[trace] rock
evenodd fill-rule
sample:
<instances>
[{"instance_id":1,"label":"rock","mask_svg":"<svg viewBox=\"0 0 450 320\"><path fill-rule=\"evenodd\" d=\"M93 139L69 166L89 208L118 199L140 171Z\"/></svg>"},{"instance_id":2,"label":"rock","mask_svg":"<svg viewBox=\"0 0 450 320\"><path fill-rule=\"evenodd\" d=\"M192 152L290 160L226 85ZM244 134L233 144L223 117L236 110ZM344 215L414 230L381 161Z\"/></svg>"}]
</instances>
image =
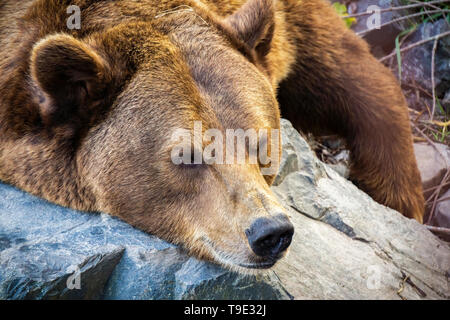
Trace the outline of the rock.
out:
<instances>
[{"instance_id":1,"label":"rock","mask_svg":"<svg viewBox=\"0 0 450 320\"><path fill-rule=\"evenodd\" d=\"M438 201L434 214L429 224L436 227L450 229L450 190L442 195ZM444 240L450 242L450 234L442 232L435 232L435 234Z\"/></svg>"},{"instance_id":2,"label":"rock","mask_svg":"<svg viewBox=\"0 0 450 320\"><path fill-rule=\"evenodd\" d=\"M328 167L332 168L335 171L344 178L349 180L350 174L350 151L345 149L334 155L331 157L334 163L327 163Z\"/></svg>"},{"instance_id":3,"label":"rock","mask_svg":"<svg viewBox=\"0 0 450 320\"><path fill-rule=\"evenodd\" d=\"M191 258L178 248L152 236L140 231L117 219L104 214L95 214L83 213L59 207L25 193L7 185L0 184L0 299L201 299L290 299L290 295L283 287L273 272L258 276L246 276L225 270L217 266ZM77 274L80 282L77 290Z\"/></svg>"},{"instance_id":4,"label":"rock","mask_svg":"<svg viewBox=\"0 0 450 320\"><path fill-rule=\"evenodd\" d=\"M231 273L219 267L199 261L191 257L186 264L175 275L177 286L175 292L175 299L236 299L236 290L240 290L239 299L247 300L251 299L255 300L264 299L288 299L292 298L283 287L275 273L272 272L267 275L260 275L256 277L248 277L242 276L236 277L236 274Z\"/></svg>"},{"instance_id":5,"label":"rock","mask_svg":"<svg viewBox=\"0 0 450 320\"><path fill-rule=\"evenodd\" d=\"M448 90L444 96L444 98L440 101L442 106L446 109L444 110L450 110L450 90Z\"/></svg>"},{"instance_id":6,"label":"rock","mask_svg":"<svg viewBox=\"0 0 450 320\"><path fill-rule=\"evenodd\" d=\"M283 127L281 133L283 146L279 172L273 184L275 186L279 185L289 173L296 171L304 171L313 174L314 170L314 160L311 153L303 153L302 151L304 143L307 143L303 140L296 139L299 134L296 130L286 130L285 131Z\"/></svg>"},{"instance_id":7,"label":"rock","mask_svg":"<svg viewBox=\"0 0 450 320\"><path fill-rule=\"evenodd\" d=\"M436 212L431 222L432 225L445 228L449 228L450 230L450 190L449 190L441 196L441 201L437 204L436 211Z\"/></svg>"},{"instance_id":8,"label":"rock","mask_svg":"<svg viewBox=\"0 0 450 320\"><path fill-rule=\"evenodd\" d=\"M179 248L138 230L119 220L104 214L83 213L55 206L7 185L0 184L0 299L79 299L92 298L115 299L331 299L401 299L397 292L404 277L410 276L401 295L408 299L450 299L447 275L450 268L450 248L421 225L377 203L316 158L306 142L287 120L282 120L282 136L284 148L282 173L273 189L290 213L296 231L289 255L272 270L252 276L238 274L188 256Z\"/></svg>"},{"instance_id":9,"label":"rock","mask_svg":"<svg viewBox=\"0 0 450 320\"><path fill-rule=\"evenodd\" d=\"M407 51L402 54L402 83L411 84L416 84L420 87L431 93L432 89L431 74L432 48L433 50L434 41L430 41L422 45ZM444 37L439 40L436 52L435 59L435 78L436 94L439 99L445 99L445 95L450 89L450 41L449 37ZM449 31L450 27L443 18L435 22L422 23L418 29L413 34L409 36L404 46L429 38L441 33Z\"/></svg>"},{"instance_id":10,"label":"rock","mask_svg":"<svg viewBox=\"0 0 450 320\"><path fill-rule=\"evenodd\" d=\"M289 144L294 145L299 153L298 158L305 161L297 166L307 166L310 170L294 171L288 173L280 184L273 189L291 213L291 218L296 228L289 255L274 268L287 290L296 298L313 299L401 299L398 294L399 284L408 275L413 285L407 282L401 296L407 299L449 299L450 246L432 234L426 228L415 221L406 218L397 212L376 203L372 199L315 158L308 145L295 131L288 121L282 120L284 135L290 137Z\"/></svg>"},{"instance_id":11,"label":"rock","mask_svg":"<svg viewBox=\"0 0 450 320\"><path fill-rule=\"evenodd\" d=\"M328 168L329 167L339 174L341 176L346 179L348 179L350 175L350 171L349 166L343 163L338 163L336 164L328 164Z\"/></svg>"},{"instance_id":12,"label":"rock","mask_svg":"<svg viewBox=\"0 0 450 320\"><path fill-rule=\"evenodd\" d=\"M414 150L422 180L424 190L432 188L440 184L447 170L447 167L450 167L450 148L445 145L436 143L436 148L427 143L414 143ZM434 192L432 191L425 191L425 197L427 198ZM441 191L445 192L448 188L448 186Z\"/></svg>"}]
</instances>

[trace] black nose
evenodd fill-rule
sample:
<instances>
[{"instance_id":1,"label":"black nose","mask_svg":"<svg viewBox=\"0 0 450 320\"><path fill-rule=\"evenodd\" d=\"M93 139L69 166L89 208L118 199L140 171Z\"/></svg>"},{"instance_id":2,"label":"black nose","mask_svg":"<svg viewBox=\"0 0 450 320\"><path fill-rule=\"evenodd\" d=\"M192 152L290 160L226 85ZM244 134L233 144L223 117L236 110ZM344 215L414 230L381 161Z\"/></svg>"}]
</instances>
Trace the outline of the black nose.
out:
<instances>
[{"instance_id":1,"label":"black nose","mask_svg":"<svg viewBox=\"0 0 450 320\"><path fill-rule=\"evenodd\" d=\"M281 215L273 218L259 218L253 222L250 228L246 230L246 233L250 246L256 255L264 257L271 257L276 258L290 246L294 232L294 228L285 215Z\"/></svg>"}]
</instances>

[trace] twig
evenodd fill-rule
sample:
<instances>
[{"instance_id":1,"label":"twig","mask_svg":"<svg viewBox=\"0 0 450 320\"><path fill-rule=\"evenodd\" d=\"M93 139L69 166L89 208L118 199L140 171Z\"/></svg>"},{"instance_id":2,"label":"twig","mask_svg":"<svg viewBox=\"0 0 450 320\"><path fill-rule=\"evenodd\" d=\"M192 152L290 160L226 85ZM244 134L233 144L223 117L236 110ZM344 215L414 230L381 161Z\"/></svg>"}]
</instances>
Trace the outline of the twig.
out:
<instances>
[{"instance_id":1,"label":"twig","mask_svg":"<svg viewBox=\"0 0 450 320\"><path fill-rule=\"evenodd\" d=\"M442 202L450 200L450 196L448 197L444 197L439 199L438 201L439 203Z\"/></svg>"},{"instance_id":2,"label":"twig","mask_svg":"<svg viewBox=\"0 0 450 320\"><path fill-rule=\"evenodd\" d=\"M420 121L423 126L427 129L437 134L441 134L439 133L441 132L431 127L426 123L424 123L421 121Z\"/></svg>"},{"instance_id":3,"label":"twig","mask_svg":"<svg viewBox=\"0 0 450 320\"><path fill-rule=\"evenodd\" d=\"M427 109L429 116L430 118L431 116L431 111L427 103L425 103L425 105Z\"/></svg>"},{"instance_id":4,"label":"twig","mask_svg":"<svg viewBox=\"0 0 450 320\"><path fill-rule=\"evenodd\" d=\"M420 133L435 150L439 153L443 160L446 166L447 171L449 168L447 164L446 157L441 151L435 144L421 129L417 127L417 125L412 122L410 122L413 127Z\"/></svg>"},{"instance_id":5,"label":"twig","mask_svg":"<svg viewBox=\"0 0 450 320\"><path fill-rule=\"evenodd\" d=\"M437 189L439 186L434 186L434 187L423 190L424 192L424 193L432 191ZM443 187L445 187L449 185L450 185L450 182L448 182L444 184Z\"/></svg>"},{"instance_id":6,"label":"twig","mask_svg":"<svg viewBox=\"0 0 450 320\"><path fill-rule=\"evenodd\" d=\"M422 116L424 112L423 110L419 113L418 113L414 121L414 123L417 123L420 119Z\"/></svg>"},{"instance_id":7,"label":"twig","mask_svg":"<svg viewBox=\"0 0 450 320\"><path fill-rule=\"evenodd\" d=\"M413 136L413 141L416 142L426 142L426 139L425 139L421 137Z\"/></svg>"},{"instance_id":8,"label":"twig","mask_svg":"<svg viewBox=\"0 0 450 320\"><path fill-rule=\"evenodd\" d=\"M405 16L395 19L392 20L383 24L380 25L376 28L380 29L391 24L395 23L412 18L428 14L432 13L436 13L440 12L444 13L445 12L450 12L450 10L440 9L438 10L432 10L425 12L421 12ZM368 29L357 33L357 35L361 36L361 37L372 31L374 29Z\"/></svg>"},{"instance_id":9,"label":"twig","mask_svg":"<svg viewBox=\"0 0 450 320\"><path fill-rule=\"evenodd\" d=\"M436 99L435 80L435 58L438 41L438 39L437 37L434 41L432 52L431 71L432 91L432 97L433 101L431 114L430 121L433 121L434 116L435 112L436 104Z\"/></svg>"},{"instance_id":10,"label":"twig","mask_svg":"<svg viewBox=\"0 0 450 320\"><path fill-rule=\"evenodd\" d=\"M435 193L436 193L430 213L427 223L428 224L431 222L434 215L435 211L439 196L441 192L443 185L444 184L448 181L447 180L450 176L450 171L448 168L447 171L444 177L439 186L436 190Z\"/></svg>"},{"instance_id":11,"label":"twig","mask_svg":"<svg viewBox=\"0 0 450 320\"><path fill-rule=\"evenodd\" d=\"M448 181L446 180L450 178L450 169L447 163L446 157L443 154L437 147L434 142L432 142L430 138L412 122L410 122L411 124L427 141L441 156L443 159L447 171L438 187L427 200L427 202L434 198L432 206L429 217L428 216L427 224L432 220L439 196L443 187L447 182Z\"/></svg>"},{"instance_id":12,"label":"twig","mask_svg":"<svg viewBox=\"0 0 450 320\"><path fill-rule=\"evenodd\" d=\"M440 9L439 7L432 4L432 2L426 2L414 0L409 0L409 1L414 3L421 4L425 7L430 7L434 9ZM426 8L425 9L426 11Z\"/></svg>"},{"instance_id":13,"label":"twig","mask_svg":"<svg viewBox=\"0 0 450 320\"><path fill-rule=\"evenodd\" d=\"M432 226L426 225L426 228L432 232L448 235L450 235L450 229L446 228Z\"/></svg>"},{"instance_id":14,"label":"twig","mask_svg":"<svg viewBox=\"0 0 450 320\"><path fill-rule=\"evenodd\" d=\"M416 89L420 91L424 94L428 96L430 98L432 98L432 95L425 89L415 83L415 85L410 84L406 83L404 83L401 85L409 87L413 89Z\"/></svg>"},{"instance_id":15,"label":"twig","mask_svg":"<svg viewBox=\"0 0 450 320\"><path fill-rule=\"evenodd\" d=\"M414 43L406 47L400 49L400 51L401 53L411 49L415 47L419 46L430 41L435 41L433 40L439 39L443 37L448 36L450 35L450 31L448 31L437 35ZM379 60L381 62L386 60L390 58L395 55L395 52L384 57Z\"/></svg>"},{"instance_id":16,"label":"twig","mask_svg":"<svg viewBox=\"0 0 450 320\"><path fill-rule=\"evenodd\" d=\"M432 16L428 14L427 9L428 11L427 7L435 9L440 9L439 7L432 5L428 5L426 4L428 3L419 1L411 0L409 1L411 2L415 3L419 3L423 4L423 9L424 9L426 13L427 11L428 19L429 17L432 21Z\"/></svg>"},{"instance_id":17,"label":"twig","mask_svg":"<svg viewBox=\"0 0 450 320\"><path fill-rule=\"evenodd\" d=\"M442 127L446 127L450 126L450 120L445 122L437 121L433 121L432 124Z\"/></svg>"},{"instance_id":18,"label":"twig","mask_svg":"<svg viewBox=\"0 0 450 320\"><path fill-rule=\"evenodd\" d=\"M434 9L439 9L439 7L431 4L427 2L420 1L414 0L410 0L410 2L417 3L422 3L424 5L424 10L428 10L425 7L430 7ZM445 13L443 13L444 19L446 22L449 27L450 25L450 24ZM432 19L432 18L430 15L429 17Z\"/></svg>"},{"instance_id":19,"label":"twig","mask_svg":"<svg viewBox=\"0 0 450 320\"><path fill-rule=\"evenodd\" d=\"M409 9L418 7L422 7L425 5L421 3L419 4L414 4L402 6L393 7L377 10L377 12L384 13L382 12L387 12L399 10ZM341 17L343 18L351 18L369 15L373 14L374 13L370 11L368 12L359 13L345 16ZM450 2L450 0L438 0L434 1L431 1L427 3L428 5L439 4L443 3Z\"/></svg>"}]
</instances>

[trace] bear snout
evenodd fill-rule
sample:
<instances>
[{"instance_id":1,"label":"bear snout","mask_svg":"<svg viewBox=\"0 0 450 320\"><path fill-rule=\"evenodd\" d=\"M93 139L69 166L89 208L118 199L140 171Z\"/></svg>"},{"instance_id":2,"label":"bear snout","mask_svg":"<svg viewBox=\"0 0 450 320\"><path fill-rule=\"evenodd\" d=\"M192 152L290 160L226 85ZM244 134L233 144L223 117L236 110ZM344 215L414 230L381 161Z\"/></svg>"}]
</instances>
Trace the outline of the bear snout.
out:
<instances>
[{"instance_id":1,"label":"bear snout","mask_svg":"<svg viewBox=\"0 0 450 320\"><path fill-rule=\"evenodd\" d=\"M256 219L252 224L249 229L246 230L246 235L250 246L253 252L258 256L271 259L272 260L278 260L287 249L290 246L294 232L294 228L292 224L289 220L286 215L282 214L273 218L267 218L265 217Z\"/></svg>"}]
</instances>

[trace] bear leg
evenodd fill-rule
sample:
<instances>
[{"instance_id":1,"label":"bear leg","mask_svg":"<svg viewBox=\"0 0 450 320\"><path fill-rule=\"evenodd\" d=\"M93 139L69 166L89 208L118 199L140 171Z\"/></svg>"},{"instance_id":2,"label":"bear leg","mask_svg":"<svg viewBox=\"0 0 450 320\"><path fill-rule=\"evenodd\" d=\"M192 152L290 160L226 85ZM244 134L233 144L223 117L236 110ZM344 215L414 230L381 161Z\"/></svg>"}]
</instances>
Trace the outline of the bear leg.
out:
<instances>
[{"instance_id":1,"label":"bear leg","mask_svg":"<svg viewBox=\"0 0 450 320\"><path fill-rule=\"evenodd\" d=\"M413 149L413 143L407 104L397 81L390 71L372 56L366 43L345 26L332 7L321 0L303 1L286 1L290 36L295 46L296 60L288 77L279 84L278 100L280 104L282 116L290 120L298 130L319 135L327 133L338 134L346 140L351 153L352 166L350 175L355 184L378 202L394 209L406 216L423 222L424 202L421 180Z\"/></svg>"}]
</instances>

